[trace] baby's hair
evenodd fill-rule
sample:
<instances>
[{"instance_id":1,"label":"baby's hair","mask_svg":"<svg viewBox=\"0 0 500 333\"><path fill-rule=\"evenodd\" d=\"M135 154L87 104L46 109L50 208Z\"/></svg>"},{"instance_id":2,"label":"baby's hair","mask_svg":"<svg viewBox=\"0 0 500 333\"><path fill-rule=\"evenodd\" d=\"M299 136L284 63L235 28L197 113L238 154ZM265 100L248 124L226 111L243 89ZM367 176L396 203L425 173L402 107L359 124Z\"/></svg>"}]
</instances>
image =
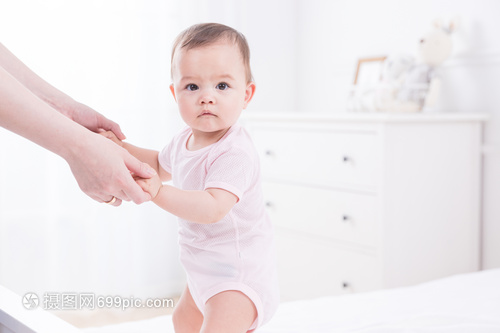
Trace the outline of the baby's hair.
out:
<instances>
[{"instance_id":1,"label":"baby's hair","mask_svg":"<svg viewBox=\"0 0 500 333\"><path fill-rule=\"evenodd\" d=\"M240 51L245 68L247 84L253 80L250 65L250 50L246 39L243 34L228 26L216 23L203 23L194 25L181 32L174 41L171 58L171 75L173 78L173 63L175 54L178 49L183 49L188 50L213 44L220 41L227 41L237 45Z\"/></svg>"}]
</instances>

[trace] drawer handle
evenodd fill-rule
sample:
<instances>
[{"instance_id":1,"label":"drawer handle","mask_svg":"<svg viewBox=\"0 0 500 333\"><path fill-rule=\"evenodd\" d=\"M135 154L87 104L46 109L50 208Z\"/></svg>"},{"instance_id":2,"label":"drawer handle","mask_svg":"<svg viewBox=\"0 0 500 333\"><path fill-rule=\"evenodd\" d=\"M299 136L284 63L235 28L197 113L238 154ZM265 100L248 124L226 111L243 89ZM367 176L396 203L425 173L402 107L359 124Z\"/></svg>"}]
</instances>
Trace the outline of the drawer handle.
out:
<instances>
[{"instance_id":1,"label":"drawer handle","mask_svg":"<svg viewBox=\"0 0 500 333\"><path fill-rule=\"evenodd\" d=\"M346 281L342 281L341 286L343 290L346 290L350 288L350 283Z\"/></svg>"},{"instance_id":2,"label":"drawer handle","mask_svg":"<svg viewBox=\"0 0 500 333\"><path fill-rule=\"evenodd\" d=\"M266 208L270 209L274 207L274 204L270 201L266 201L265 204Z\"/></svg>"},{"instance_id":3,"label":"drawer handle","mask_svg":"<svg viewBox=\"0 0 500 333\"><path fill-rule=\"evenodd\" d=\"M350 223L351 221L351 219L349 215L342 215L342 221L346 223Z\"/></svg>"},{"instance_id":4,"label":"drawer handle","mask_svg":"<svg viewBox=\"0 0 500 333\"><path fill-rule=\"evenodd\" d=\"M342 161L345 163L351 162L351 158L349 156L345 155L342 157Z\"/></svg>"},{"instance_id":5,"label":"drawer handle","mask_svg":"<svg viewBox=\"0 0 500 333\"><path fill-rule=\"evenodd\" d=\"M271 157L275 155L275 153L271 150L266 150L265 153L266 156Z\"/></svg>"}]
</instances>

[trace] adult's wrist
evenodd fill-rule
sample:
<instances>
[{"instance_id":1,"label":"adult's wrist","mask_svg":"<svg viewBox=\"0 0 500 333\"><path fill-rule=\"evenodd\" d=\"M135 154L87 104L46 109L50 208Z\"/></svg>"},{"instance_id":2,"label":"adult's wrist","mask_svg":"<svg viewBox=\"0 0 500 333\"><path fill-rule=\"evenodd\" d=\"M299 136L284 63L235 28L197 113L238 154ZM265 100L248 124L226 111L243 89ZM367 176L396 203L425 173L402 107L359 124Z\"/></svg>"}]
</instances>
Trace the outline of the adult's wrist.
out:
<instances>
[{"instance_id":1,"label":"adult's wrist","mask_svg":"<svg viewBox=\"0 0 500 333\"><path fill-rule=\"evenodd\" d=\"M53 108L62 114L69 118L73 120L73 116L75 108L78 103L73 99L67 95L61 92L59 92L54 95L49 95L51 96L41 94L37 94L41 99Z\"/></svg>"},{"instance_id":2,"label":"adult's wrist","mask_svg":"<svg viewBox=\"0 0 500 333\"><path fill-rule=\"evenodd\" d=\"M64 143L58 146L58 151L54 151L63 158L69 163L76 160L80 160L86 151L91 147L95 147L97 143L92 143L93 140L101 136L95 133L94 133L73 121L71 120L72 124L71 124L74 129L70 136L65 139Z\"/></svg>"}]
</instances>

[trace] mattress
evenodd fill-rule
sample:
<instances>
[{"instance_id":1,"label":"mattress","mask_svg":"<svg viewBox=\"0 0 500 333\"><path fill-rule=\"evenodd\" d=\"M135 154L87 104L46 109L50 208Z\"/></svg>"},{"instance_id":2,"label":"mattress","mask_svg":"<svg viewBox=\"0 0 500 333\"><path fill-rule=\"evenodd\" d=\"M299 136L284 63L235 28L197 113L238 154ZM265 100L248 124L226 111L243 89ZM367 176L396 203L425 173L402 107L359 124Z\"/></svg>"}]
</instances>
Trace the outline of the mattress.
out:
<instances>
[{"instance_id":1,"label":"mattress","mask_svg":"<svg viewBox=\"0 0 500 333\"><path fill-rule=\"evenodd\" d=\"M397 332L420 333L500 333L500 269L495 269L453 276L409 287L384 290L365 293L325 297L315 299L290 302L281 304L276 314L270 322L259 329L258 333L339 332L390 333ZM106 326L81 329L86 333L140 333L173 332L171 316L163 316L152 319Z\"/></svg>"}]
</instances>

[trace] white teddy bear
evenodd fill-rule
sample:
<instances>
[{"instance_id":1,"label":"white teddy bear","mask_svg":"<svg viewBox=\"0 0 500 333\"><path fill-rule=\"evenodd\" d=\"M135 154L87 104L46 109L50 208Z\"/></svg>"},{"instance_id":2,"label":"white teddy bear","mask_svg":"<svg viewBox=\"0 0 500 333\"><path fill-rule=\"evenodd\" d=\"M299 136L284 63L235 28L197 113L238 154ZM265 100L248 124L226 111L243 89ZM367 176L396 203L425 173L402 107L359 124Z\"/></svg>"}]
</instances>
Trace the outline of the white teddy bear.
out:
<instances>
[{"instance_id":1,"label":"white teddy bear","mask_svg":"<svg viewBox=\"0 0 500 333\"><path fill-rule=\"evenodd\" d=\"M401 112L417 112L423 110L430 110L435 104L441 90L441 80L435 70L450 56L452 49L451 33L453 32L456 26L456 22L452 21L448 27L444 27L438 20L434 25L434 28L420 39L418 47L418 62L414 58L409 56L391 57L387 58L384 63L384 69L382 75L382 83L375 93L374 99L375 109L380 111Z\"/></svg>"}]
</instances>

